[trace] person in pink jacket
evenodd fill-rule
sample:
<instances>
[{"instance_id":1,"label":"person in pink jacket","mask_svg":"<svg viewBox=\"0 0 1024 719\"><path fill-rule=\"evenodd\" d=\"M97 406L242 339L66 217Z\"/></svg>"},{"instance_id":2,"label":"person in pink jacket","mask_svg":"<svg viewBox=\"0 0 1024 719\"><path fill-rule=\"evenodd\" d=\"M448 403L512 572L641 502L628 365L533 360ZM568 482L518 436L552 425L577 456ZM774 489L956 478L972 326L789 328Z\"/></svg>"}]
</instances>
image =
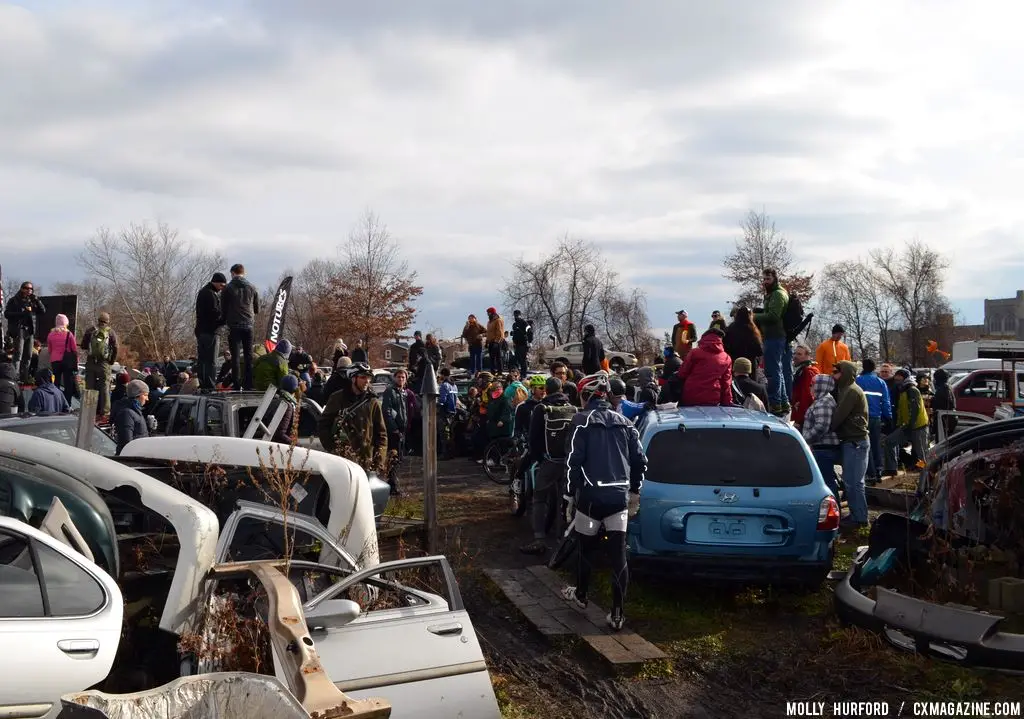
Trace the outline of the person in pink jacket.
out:
<instances>
[{"instance_id":1,"label":"person in pink jacket","mask_svg":"<svg viewBox=\"0 0 1024 719\"><path fill-rule=\"evenodd\" d=\"M682 400L679 404L683 406L732 406L732 362L723 345L723 333L716 328L706 331L698 342L697 347L689 352L677 374L682 382Z\"/></svg>"},{"instance_id":2,"label":"person in pink jacket","mask_svg":"<svg viewBox=\"0 0 1024 719\"><path fill-rule=\"evenodd\" d=\"M63 314L58 314L55 319L55 326L48 335L47 344L52 372L55 378L54 384L62 390L70 405L71 398L78 396L77 376L78 370L78 347L74 333L69 330L69 318Z\"/></svg>"}]
</instances>

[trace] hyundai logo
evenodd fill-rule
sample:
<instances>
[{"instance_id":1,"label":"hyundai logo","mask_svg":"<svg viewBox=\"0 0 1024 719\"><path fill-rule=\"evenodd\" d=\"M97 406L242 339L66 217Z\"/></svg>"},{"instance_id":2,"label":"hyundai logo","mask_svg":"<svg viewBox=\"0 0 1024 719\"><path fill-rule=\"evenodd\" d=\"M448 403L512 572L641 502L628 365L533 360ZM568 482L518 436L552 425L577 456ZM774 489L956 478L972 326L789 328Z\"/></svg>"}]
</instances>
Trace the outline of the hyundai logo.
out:
<instances>
[{"instance_id":1,"label":"hyundai logo","mask_svg":"<svg viewBox=\"0 0 1024 719\"><path fill-rule=\"evenodd\" d=\"M738 501L738 495L733 492L724 492L720 497L720 501L724 503L730 504L734 503Z\"/></svg>"}]
</instances>

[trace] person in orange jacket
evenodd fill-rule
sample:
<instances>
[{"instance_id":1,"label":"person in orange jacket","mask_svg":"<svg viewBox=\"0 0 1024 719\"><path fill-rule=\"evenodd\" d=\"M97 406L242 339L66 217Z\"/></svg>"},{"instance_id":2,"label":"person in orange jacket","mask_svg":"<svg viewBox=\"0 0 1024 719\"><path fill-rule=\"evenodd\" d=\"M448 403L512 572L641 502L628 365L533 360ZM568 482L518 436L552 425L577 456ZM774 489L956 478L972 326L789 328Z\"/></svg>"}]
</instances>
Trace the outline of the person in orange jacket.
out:
<instances>
[{"instance_id":1,"label":"person in orange jacket","mask_svg":"<svg viewBox=\"0 0 1024 719\"><path fill-rule=\"evenodd\" d=\"M841 361L852 361L850 349L842 340L845 334L845 328L840 324L836 324L832 329L832 336L820 344L816 351L816 363L821 374L831 375L833 369Z\"/></svg>"}]
</instances>

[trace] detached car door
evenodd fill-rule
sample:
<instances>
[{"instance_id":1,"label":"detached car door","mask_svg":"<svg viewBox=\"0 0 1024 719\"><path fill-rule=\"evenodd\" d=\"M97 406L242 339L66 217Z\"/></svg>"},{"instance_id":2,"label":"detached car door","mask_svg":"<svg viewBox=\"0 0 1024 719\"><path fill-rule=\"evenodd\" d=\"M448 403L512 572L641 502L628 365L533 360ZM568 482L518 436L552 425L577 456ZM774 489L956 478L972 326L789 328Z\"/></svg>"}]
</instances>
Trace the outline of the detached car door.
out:
<instances>
[{"instance_id":1,"label":"detached car door","mask_svg":"<svg viewBox=\"0 0 1024 719\"><path fill-rule=\"evenodd\" d=\"M341 690L357 699L384 695L393 706L392 718L446 719L457 716L485 719L501 717L477 635L464 607L453 572L446 559L440 556L393 561L350 575L305 604L307 623L326 672ZM316 627L317 621L309 617L323 601L342 598L354 599L363 604L363 614L349 624L335 628ZM366 588L370 588L372 599L367 599Z\"/></svg>"},{"instance_id":2,"label":"detached car door","mask_svg":"<svg viewBox=\"0 0 1024 719\"><path fill-rule=\"evenodd\" d=\"M115 581L96 565L56 539L13 518L0 517L0 682L0 716L12 719L55 718L60 711L61 694L86 690L104 680L110 671L117 651L122 628L123 597Z\"/></svg>"}]
</instances>

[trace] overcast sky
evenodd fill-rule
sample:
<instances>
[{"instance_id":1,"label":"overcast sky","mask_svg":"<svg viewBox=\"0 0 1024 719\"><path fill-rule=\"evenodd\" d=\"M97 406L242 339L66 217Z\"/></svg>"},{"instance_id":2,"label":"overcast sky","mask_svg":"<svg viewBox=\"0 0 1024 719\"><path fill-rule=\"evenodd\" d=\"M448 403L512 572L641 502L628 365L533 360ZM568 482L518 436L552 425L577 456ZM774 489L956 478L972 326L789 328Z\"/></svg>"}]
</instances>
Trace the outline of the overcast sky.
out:
<instances>
[{"instance_id":1,"label":"overcast sky","mask_svg":"<svg viewBox=\"0 0 1024 719\"><path fill-rule=\"evenodd\" d=\"M456 331L467 313L500 302L496 290L515 256L536 256L565 232L599 242L627 282L646 287L653 326L668 327L682 306L700 323L735 294L719 267L748 208L764 208L788 236L807 269L916 236L944 251L954 265L946 289L968 320L981 322L983 297L1011 296L1021 286L1022 172L1024 168L1024 50L1019 39L1024 2L879 2L523 0L506 4L473 0L198 2L47 2L0 3L0 261L5 275L46 285L82 275L73 258L95 227L160 218L179 228L183 236L245 263L260 286L315 256L332 256L364 208L372 207L389 226L426 286L417 326Z\"/></svg>"}]
</instances>

